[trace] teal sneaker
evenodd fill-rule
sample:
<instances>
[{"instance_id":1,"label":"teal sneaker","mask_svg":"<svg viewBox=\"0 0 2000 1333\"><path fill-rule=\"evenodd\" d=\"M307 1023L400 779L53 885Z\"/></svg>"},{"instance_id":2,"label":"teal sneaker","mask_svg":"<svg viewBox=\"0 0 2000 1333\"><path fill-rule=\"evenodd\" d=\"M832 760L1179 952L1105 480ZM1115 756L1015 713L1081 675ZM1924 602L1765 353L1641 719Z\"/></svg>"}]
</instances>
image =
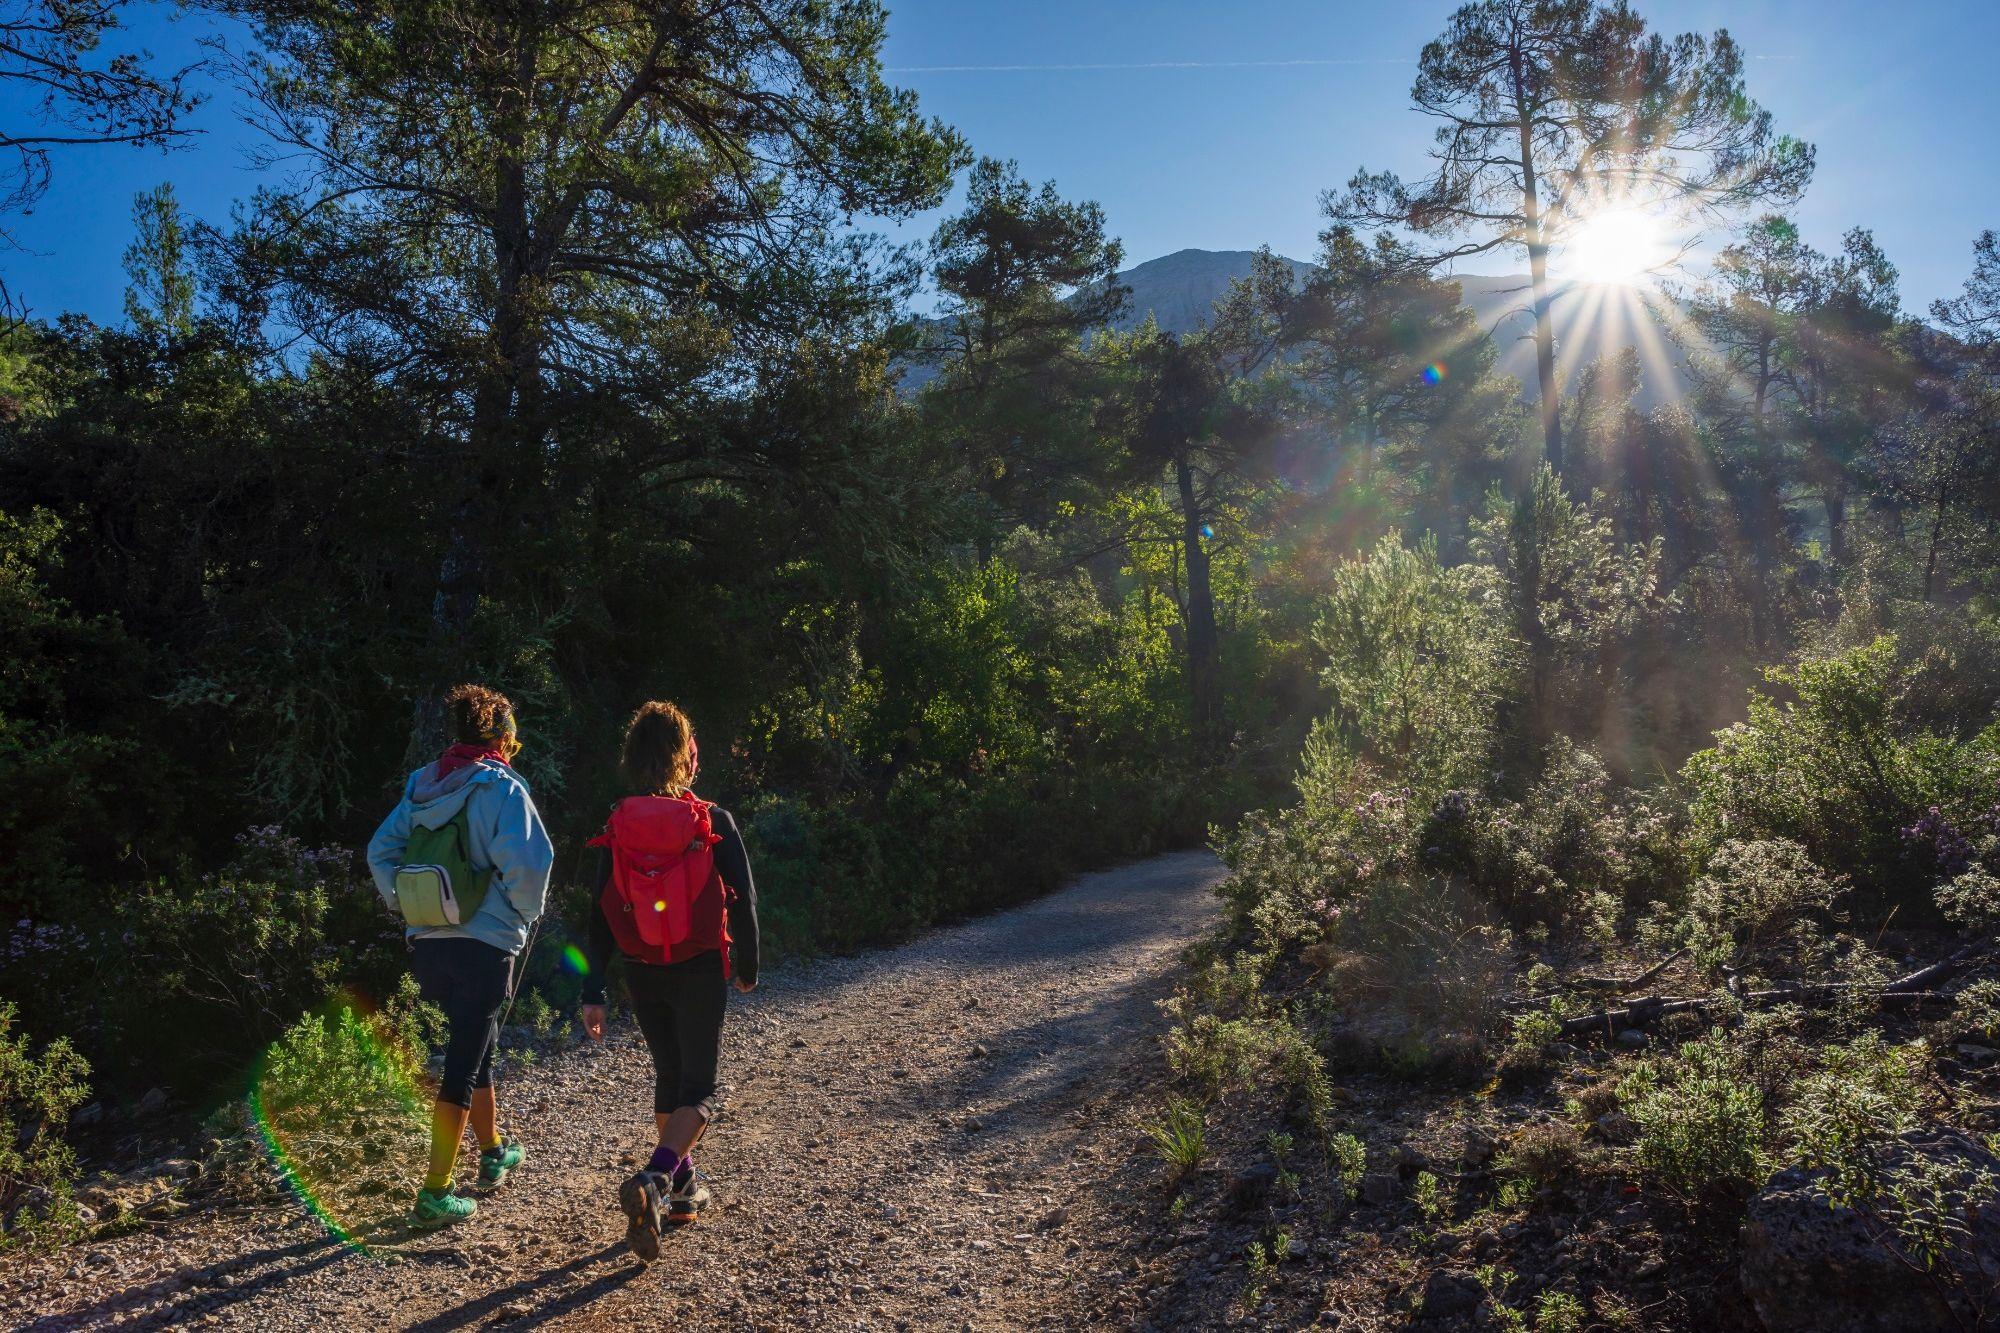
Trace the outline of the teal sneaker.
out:
<instances>
[{"instance_id":1,"label":"teal sneaker","mask_svg":"<svg viewBox=\"0 0 2000 1333\"><path fill-rule=\"evenodd\" d=\"M510 1172L524 1160L524 1150L517 1140L510 1137L503 1137L502 1142L493 1148L482 1150L479 1157L478 1185L482 1188L490 1189L502 1184Z\"/></svg>"},{"instance_id":2,"label":"teal sneaker","mask_svg":"<svg viewBox=\"0 0 2000 1333\"><path fill-rule=\"evenodd\" d=\"M418 1226L435 1227L453 1224L470 1219L478 1211L475 1200L457 1195L448 1188L442 1192L420 1187L415 1204L413 1219Z\"/></svg>"}]
</instances>

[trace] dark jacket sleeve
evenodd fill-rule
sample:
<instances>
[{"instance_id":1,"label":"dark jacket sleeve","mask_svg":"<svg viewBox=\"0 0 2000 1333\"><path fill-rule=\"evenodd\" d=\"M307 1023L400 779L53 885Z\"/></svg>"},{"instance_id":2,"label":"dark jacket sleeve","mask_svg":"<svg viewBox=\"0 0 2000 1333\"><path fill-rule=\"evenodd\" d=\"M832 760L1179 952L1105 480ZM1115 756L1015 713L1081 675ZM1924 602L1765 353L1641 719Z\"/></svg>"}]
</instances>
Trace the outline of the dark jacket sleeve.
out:
<instances>
[{"instance_id":1,"label":"dark jacket sleeve","mask_svg":"<svg viewBox=\"0 0 2000 1333\"><path fill-rule=\"evenodd\" d=\"M585 1004L604 1004L608 979L607 972L616 950L614 937L602 909L602 891L610 875L609 850L601 847L598 851L596 873L593 882L597 887L588 909L589 920L585 953L586 970L581 1000Z\"/></svg>"},{"instance_id":2,"label":"dark jacket sleeve","mask_svg":"<svg viewBox=\"0 0 2000 1333\"><path fill-rule=\"evenodd\" d=\"M760 956L756 890L743 839L732 815L720 807L711 809L712 826L721 839L714 849L715 863L725 883L734 892L728 907L729 930L733 941L732 970L734 975L750 985L758 979Z\"/></svg>"}]
</instances>

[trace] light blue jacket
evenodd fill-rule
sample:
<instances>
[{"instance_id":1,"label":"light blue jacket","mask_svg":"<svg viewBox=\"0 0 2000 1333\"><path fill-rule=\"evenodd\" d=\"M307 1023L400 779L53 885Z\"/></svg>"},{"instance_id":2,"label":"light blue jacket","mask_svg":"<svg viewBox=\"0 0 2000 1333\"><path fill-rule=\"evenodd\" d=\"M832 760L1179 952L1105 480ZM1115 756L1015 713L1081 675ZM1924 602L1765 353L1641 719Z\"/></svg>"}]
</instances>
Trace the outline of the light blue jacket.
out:
<instances>
[{"instance_id":1,"label":"light blue jacket","mask_svg":"<svg viewBox=\"0 0 2000 1333\"><path fill-rule=\"evenodd\" d=\"M406 928L410 938L473 938L516 955L525 945L529 927L543 913L555 850L523 781L511 768L483 759L437 779L435 763L414 772L406 782L402 799L370 839L368 860L378 892L393 910L396 906L394 881L413 827L437 828L452 820L463 806L467 812L470 859L475 868L493 867L495 874L482 904L471 920L457 927Z\"/></svg>"}]
</instances>

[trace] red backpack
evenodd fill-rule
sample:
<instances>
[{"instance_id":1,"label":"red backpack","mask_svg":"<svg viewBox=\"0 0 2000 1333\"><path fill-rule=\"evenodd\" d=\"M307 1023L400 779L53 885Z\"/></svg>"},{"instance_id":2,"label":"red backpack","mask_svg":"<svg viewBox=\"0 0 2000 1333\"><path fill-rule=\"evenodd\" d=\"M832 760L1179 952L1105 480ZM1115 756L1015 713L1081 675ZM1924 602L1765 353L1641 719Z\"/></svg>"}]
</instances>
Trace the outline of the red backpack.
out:
<instances>
[{"instance_id":1,"label":"red backpack","mask_svg":"<svg viewBox=\"0 0 2000 1333\"><path fill-rule=\"evenodd\" d=\"M712 830L708 804L690 794L678 797L643 796L626 798L615 807L603 832L588 844L611 849L611 874L598 903L622 952L637 960L654 964L676 963L710 950L721 950L725 974L731 969L726 907L730 892L715 866L712 848L721 839Z\"/></svg>"}]
</instances>

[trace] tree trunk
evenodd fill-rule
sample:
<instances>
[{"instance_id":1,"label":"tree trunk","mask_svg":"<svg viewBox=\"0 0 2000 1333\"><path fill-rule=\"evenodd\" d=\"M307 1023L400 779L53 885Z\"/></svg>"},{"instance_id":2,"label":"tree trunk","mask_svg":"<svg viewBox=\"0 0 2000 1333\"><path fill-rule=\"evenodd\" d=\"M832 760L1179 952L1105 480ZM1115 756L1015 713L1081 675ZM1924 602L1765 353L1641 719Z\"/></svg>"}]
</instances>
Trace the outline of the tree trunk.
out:
<instances>
[{"instance_id":1,"label":"tree trunk","mask_svg":"<svg viewBox=\"0 0 2000 1333\"><path fill-rule=\"evenodd\" d=\"M1187 575L1184 610L1191 711L1191 730L1198 750L1206 755L1220 747L1221 719L1218 637L1208 556L1203 542L1201 510L1196 495L1191 461L1185 452L1175 456L1174 464L1183 520L1183 546Z\"/></svg>"},{"instance_id":2,"label":"tree trunk","mask_svg":"<svg viewBox=\"0 0 2000 1333\"><path fill-rule=\"evenodd\" d=\"M1546 458L1552 470L1560 477L1564 467L1564 453L1547 272L1547 246L1538 240L1528 246L1533 294L1538 385ZM1534 233L1539 236L1538 222Z\"/></svg>"},{"instance_id":3,"label":"tree trunk","mask_svg":"<svg viewBox=\"0 0 2000 1333\"><path fill-rule=\"evenodd\" d=\"M1560 479L1564 465L1562 433L1547 271L1548 250L1540 207L1529 111L1520 59L1517 55L1514 61L1514 88L1518 118L1523 190L1524 240L1529 260L1532 285L1539 397L1547 462Z\"/></svg>"},{"instance_id":4,"label":"tree trunk","mask_svg":"<svg viewBox=\"0 0 2000 1333\"><path fill-rule=\"evenodd\" d=\"M1923 588L1923 599L1926 605L1932 604L1942 535L1946 514L1946 493L1941 486L1937 496L1929 536Z\"/></svg>"},{"instance_id":5,"label":"tree trunk","mask_svg":"<svg viewBox=\"0 0 2000 1333\"><path fill-rule=\"evenodd\" d=\"M502 93L494 119L507 128L499 135L491 232L494 294L483 362L475 371L465 459L457 465L458 496L450 515L450 535L440 565L430 627L431 687L415 706L408 752L420 762L443 744L442 692L472 669L469 632L480 601L492 588L495 539L512 532L517 511L507 503L511 485L535 474L522 466L524 441L534 437L522 418L537 394L542 354L541 332L529 307L536 263L522 134L526 89L533 87L533 49L524 44L517 55L517 87Z\"/></svg>"},{"instance_id":6,"label":"tree trunk","mask_svg":"<svg viewBox=\"0 0 2000 1333\"><path fill-rule=\"evenodd\" d=\"M1846 558L1846 489L1843 485L1838 487L1830 486L1823 492L1823 503L1829 531L1829 553L1832 563L1837 566L1844 565Z\"/></svg>"}]
</instances>

